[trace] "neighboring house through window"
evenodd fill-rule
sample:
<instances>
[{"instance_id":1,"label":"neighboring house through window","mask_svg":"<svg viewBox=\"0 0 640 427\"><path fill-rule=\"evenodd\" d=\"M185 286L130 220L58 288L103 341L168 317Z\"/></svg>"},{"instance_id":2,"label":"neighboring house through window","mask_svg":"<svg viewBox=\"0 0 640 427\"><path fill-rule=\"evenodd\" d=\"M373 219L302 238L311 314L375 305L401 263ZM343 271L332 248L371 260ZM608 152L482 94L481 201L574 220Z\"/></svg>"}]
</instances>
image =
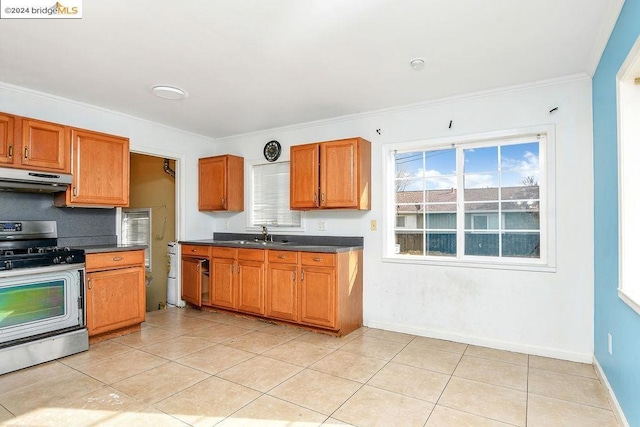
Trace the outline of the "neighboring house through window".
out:
<instances>
[{"instance_id":1,"label":"neighboring house through window","mask_svg":"<svg viewBox=\"0 0 640 427\"><path fill-rule=\"evenodd\" d=\"M388 174L394 197L387 197L395 215L395 220L387 231L386 254L392 258L422 260L444 259L473 262L495 260L506 263L527 263L547 265L550 234L548 193L552 183L548 182L549 143L546 132L519 133L508 136L469 138L447 143L448 148L436 143L413 144L408 147L402 144L390 145L388 152Z\"/></svg>"}]
</instances>

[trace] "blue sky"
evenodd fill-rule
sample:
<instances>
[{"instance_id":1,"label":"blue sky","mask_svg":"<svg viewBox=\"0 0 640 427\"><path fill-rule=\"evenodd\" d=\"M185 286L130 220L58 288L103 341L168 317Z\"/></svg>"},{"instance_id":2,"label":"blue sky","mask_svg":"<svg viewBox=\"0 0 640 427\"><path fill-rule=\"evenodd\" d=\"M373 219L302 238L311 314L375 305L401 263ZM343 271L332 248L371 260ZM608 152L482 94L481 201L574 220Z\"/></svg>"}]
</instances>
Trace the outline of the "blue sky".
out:
<instances>
[{"instance_id":1,"label":"blue sky","mask_svg":"<svg viewBox=\"0 0 640 427\"><path fill-rule=\"evenodd\" d=\"M474 188L497 187L499 182L504 186L520 186L525 178L533 177L537 183L539 176L539 146L538 141L534 142L500 146L500 151L497 146L464 150L464 164L465 188ZM423 186L423 179L426 178L426 185L428 189L457 188L456 173L456 152L454 148L450 149L426 152L424 157L422 152L402 153L396 154L396 175L410 181L405 190L421 190Z\"/></svg>"}]
</instances>

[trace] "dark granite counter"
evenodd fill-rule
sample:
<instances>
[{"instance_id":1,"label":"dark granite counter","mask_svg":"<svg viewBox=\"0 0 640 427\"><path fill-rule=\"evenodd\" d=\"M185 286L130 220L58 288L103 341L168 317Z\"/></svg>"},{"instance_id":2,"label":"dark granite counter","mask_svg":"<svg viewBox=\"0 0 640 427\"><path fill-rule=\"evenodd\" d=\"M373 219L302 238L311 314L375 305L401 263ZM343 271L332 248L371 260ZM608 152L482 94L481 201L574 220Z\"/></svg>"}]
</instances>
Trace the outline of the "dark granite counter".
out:
<instances>
[{"instance_id":1,"label":"dark granite counter","mask_svg":"<svg viewBox=\"0 0 640 427\"><path fill-rule=\"evenodd\" d=\"M115 252L118 251L126 251L143 250L147 247L143 245L90 245L88 246L73 246L72 249L80 249L84 250L86 254L93 253Z\"/></svg>"},{"instance_id":2,"label":"dark granite counter","mask_svg":"<svg viewBox=\"0 0 640 427\"><path fill-rule=\"evenodd\" d=\"M229 233L214 233L213 238L209 239L180 241L179 243L184 244L210 246L216 246L240 248L263 249L290 251L310 252L333 253L345 252L363 249L363 237L325 236L304 236L276 235L270 236L267 242L264 241L263 236L259 236L251 234Z\"/></svg>"}]
</instances>

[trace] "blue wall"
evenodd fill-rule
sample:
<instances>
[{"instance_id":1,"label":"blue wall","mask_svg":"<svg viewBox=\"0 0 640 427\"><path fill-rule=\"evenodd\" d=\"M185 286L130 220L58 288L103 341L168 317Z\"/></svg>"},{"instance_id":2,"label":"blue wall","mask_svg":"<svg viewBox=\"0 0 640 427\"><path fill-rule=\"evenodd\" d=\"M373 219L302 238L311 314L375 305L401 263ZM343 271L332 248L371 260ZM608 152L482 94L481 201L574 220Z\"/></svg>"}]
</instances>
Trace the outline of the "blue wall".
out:
<instances>
[{"instance_id":1,"label":"blue wall","mask_svg":"<svg viewBox=\"0 0 640 427\"><path fill-rule=\"evenodd\" d=\"M616 84L616 75L640 33L640 0L626 0L593 79L594 162L595 196L594 226L595 304L595 356L602 367L631 426L640 426L640 315L634 311L617 296L618 276L618 203L617 182L618 178L617 149ZM607 349L607 332L613 335L613 356L609 355Z\"/></svg>"}]
</instances>

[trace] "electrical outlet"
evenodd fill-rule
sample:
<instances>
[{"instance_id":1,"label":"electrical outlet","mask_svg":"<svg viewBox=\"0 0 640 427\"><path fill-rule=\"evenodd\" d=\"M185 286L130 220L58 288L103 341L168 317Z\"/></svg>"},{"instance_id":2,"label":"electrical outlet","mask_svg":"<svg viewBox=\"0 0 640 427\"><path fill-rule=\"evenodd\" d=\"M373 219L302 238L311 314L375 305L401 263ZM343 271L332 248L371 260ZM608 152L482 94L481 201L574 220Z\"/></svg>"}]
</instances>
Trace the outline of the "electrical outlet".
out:
<instances>
[{"instance_id":1,"label":"electrical outlet","mask_svg":"<svg viewBox=\"0 0 640 427\"><path fill-rule=\"evenodd\" d=\"M375 220L371 220L370 223L370 227L371 231L377 231L377 221Z\"/></svg>"},{"instance_id":2,"label":"electrical outlet","mask_svg":"<svg viewBox=\"0 0 640 427\"><path fill-rule=\"evenodd\" d=\"M225 230L229 230L230 226L229 221L227 218L225 221L224 219L224 228Z\"/></svg>"},{"instance_id":3,"label":"electrical outlet","mask_svg":"<svg viewBox=\"0 0 640 427\"><path fill-rule=\"evenodd\" d=\"M325 222L324 220L318 220L317 223L317 230L320 231L326 231Z\"/></svg>"},{"instance_id":4,"label":"electrical outlet","mask_svg":"<svg viewBox=\"0 0 640 427\"><path fill-rule=\"evenodd\" d=\"M609 355L612 355L612 337L611 333L608 333L608 351Z\"/></svg>"}]
</instances>

